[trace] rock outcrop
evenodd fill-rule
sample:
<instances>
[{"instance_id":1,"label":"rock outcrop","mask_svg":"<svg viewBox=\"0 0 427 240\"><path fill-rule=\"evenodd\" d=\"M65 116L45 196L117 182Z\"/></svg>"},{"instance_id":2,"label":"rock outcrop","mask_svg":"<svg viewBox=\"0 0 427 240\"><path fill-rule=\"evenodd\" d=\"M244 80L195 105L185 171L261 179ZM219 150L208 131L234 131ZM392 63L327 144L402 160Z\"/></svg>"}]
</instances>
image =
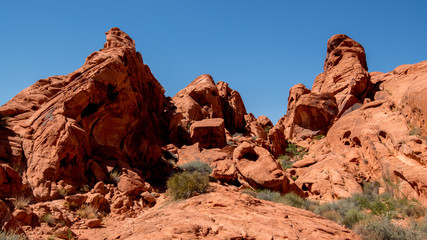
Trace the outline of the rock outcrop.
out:
<instances>
[{"instance_id":1,"label":"rock outcrop","mask_svg":"<svg viewBox=\"0 0 427 240\"><path fill-rule=\"evenodd\" d=\"M8 133L13 139L7 147L14 150L7 152L13 156L6 159L17 163L20 158L25 160L27 169L23 181L29 183L36 200L46 200L58 197L58 181L63 180L70 186L80 186L87 183L88 160L93 159L100 165L106 160L127 162L131 165L143 168L156 163L161 155L161 147L165 142L169 121L165 112L166 99L164 95L164 89L151 73L149 67L144 64L140 53L136 51L134 42L128 35L116 28L107 31L107 42L102 50L90 54L81 68L66 76L57 76L40 80L20 93L0 108L0 116L8 116ZM22 148L16 146L21 143Z\"/></svg>"},{"instance_id":2,"label":"rock outcrop","mask_svg":"<svg viewBox=\"0 0 427 240\"><path fill-rule=\"evenodd\" d=\"M361 104L356 108L351 108L332 125L325 139L314 143L310 148L309 155L316 160L311 164L295 170L298 176L297 184L311 195L320 198L329 200L349 197L353 193L361 192L360 184L365 181L377 181L385 185L384 179L390 179L399 186L399 190L408 197L416 199L427 205L426 191L427 181L425 173L427 158L427 145L425 139L425 104L424 100L427 87L427 65L425 61L417 64L397 67L393 72L385 73L371 73L371 79L378 87L374 101Z\"/></svg>"},{"instance_id":3,"label":"rock outcrop","mask_svg":"<svg viewBox=\"0 0 427 240\"><path fill-rule=\"evenodd\" d=\"M171 238L194 239L317 239L360 239L358 235L335 223L305 210L295 208L285 205L257 199L230 189L219 186L212 186L213 192L194 197L188 200L153 209L140 216L134 222L143 224L134 224L121 234L128 239L167 239Z\"/></svg>"},{"instance_id":4,"label":"rock outcrop","mask_svg":"<svg viewBox=\"0 0 427 240\"><path fill-rule=\"evenodd\" d=\"M344 34L338 34L329 39L327 45L327 54L324 65L324 72L318 75L315 80L311 91L301 84L296 85L290 89L287 114L278 124L282 124L286 130L285 136L289 139L296 137L302 138L313 137L319 134L325 134L332 125L334 120L342 116L347 109L351 108L356 104L363 102L365 98L372 96L373 85L370 80L366 59L365 51L361 45Z\"/></svg>"},{"instance_id":5,"label":"rock outcrop","mask_svg":"<svg viewBox=\"0 0 427 240\"><path fill-rule=\"evenodd\" d=\"M246 124L245 119L246 109L239 93L229 88L228 84L220 81L216 85L211 76L207 74L205 74L198 77L186 87L177 93L172 99L172 100L176 107L176 112L183 115L178 122L178 129L175 138L174 136L175 144L179 145L191 143L188 135L191 124L195 121L200 121L204 119L215 118L220 118L224 119L224 127L231 133L244 132Z\"/></svg>"}]
</instances>

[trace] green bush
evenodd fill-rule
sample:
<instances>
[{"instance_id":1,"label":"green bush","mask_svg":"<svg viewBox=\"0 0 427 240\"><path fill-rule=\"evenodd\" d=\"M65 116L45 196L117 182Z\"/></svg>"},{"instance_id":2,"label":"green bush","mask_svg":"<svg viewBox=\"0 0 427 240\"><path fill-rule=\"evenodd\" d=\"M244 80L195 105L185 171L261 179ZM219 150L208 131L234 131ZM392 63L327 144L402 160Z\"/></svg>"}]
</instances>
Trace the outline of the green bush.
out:
<instances>
[{"instance_id":1,"label":"green bush","mask_svg":"<svg viewBox=\"0 0 427 240\"><path fill-rule=\"evenodd\" d=\"M281 195L279 199L277 199L278 202L291 206L304 209L308 209L307 208L309 204L307 204L307 200L306 200L303 198L294 193L286 193L288 194Z\"/></svg>"},{"instance_id":2,"label":"green bush","mask_svg":"<svg viewBox=\"0 0 427 240\"><path fill-rule=\"evenodd\" d=\"M347 212L342 219L341 223L345 225L348 228L350 228L355 224L359 222L368 218L368 215L364 212L353 208L348 211Z\"/></svg>"},{"instance_id":3,"label":"green bush","mask_svg":"<svg viewBox=\"0 0 427 240\"><path fill-rule=\"evenodd\" d=\"M179 199L183 199L188 198L192 196L197 193L203 193L207 192L209 185L209 176L205 173L201 173L197 171L193 172L188 172L184 171L184 172L174 174L167 182L167 185L170 191L172 198L176 200Z\"/></svg>"},{"instance_id":4,"label":"green bush","mask_svg":"<svg viewBox=\"0 0 427 240\"><path fill-rule=\"evenodd\" d=\"M307 154L307 152L306 148L299 146L293 143L288 143L288 145L286 149L287 155L294 159L294 160L298 160L302 159L305 154Z\"/></svg>"},{"instance_id":5,"label":"green bush","mask_svg":"<svg viewBox=\"0 0 427 240\"><path fill-rule=\"evenodd\" d=\"M321 216L322 216L335 222L340 223L342 220L342 218L339 212L335 210L330 210L323 212Z\"/></svg>"},{"instance_id":6,"label":"green bush","mask_svg":"<svg viewBox=\"0 0 427 240\"><path fill-rule=\"evenodd\" d=\"M406 229L402 227L396 225L392 223L389 219L385 218L377 219L379 218L376 218L365 221L362 221L356 224L353 230L362 237L363 240L412 240L423 239L420 233L411 229Z\"/></svg>"},{"instance_id":7,"label":"green bush","mask_svg":"<svg viewBox=\"0 0 427 240\"><path fill-rule=\"evenodd\" d=\"M24 235L22 235L13 233L9 233L1 232L0 230L0 240L24 240L29 239Z\"/></svg>"},{"instance_id":8,"label":"green bush","mask_svg":"<svg viewBox=\"0 0 427 240\"><path fill-rule=\"evenodd\" d=\"M260 191L255 191L248 189L246 189L241 192L247 194L259 199L280 203L294 207L305 209L309 210L315 207L318 204L315 202L309 201L301 197L294 193L289 193L282 195L278 192L272 191L268 189L258 190Z\"/></svg>"},{"instance_id":9,"label":"green bush","mask_svg":"<svg viewBox=\"0 0 427 240\"><path fill-rule=\"evenodd\" d=\"M185 164L179 166L179 168L185 171L192 172L194 172L205 173L209 175L212 171L213 170L208 163L203 162L199 161L192 161Z\"/></svg>"},{"instance_id":10,"label":"green bush","mask_svg":"<svg viewBox=\"0 0 427 240\"><path fill-rule=\"evenodd\" d=\"M281 193L276 192L266 189L265 189L258 192L257 193L256 198L269 201L276 202L278 201L281 195L279 194Z\"/></svg>"}]
</instances>

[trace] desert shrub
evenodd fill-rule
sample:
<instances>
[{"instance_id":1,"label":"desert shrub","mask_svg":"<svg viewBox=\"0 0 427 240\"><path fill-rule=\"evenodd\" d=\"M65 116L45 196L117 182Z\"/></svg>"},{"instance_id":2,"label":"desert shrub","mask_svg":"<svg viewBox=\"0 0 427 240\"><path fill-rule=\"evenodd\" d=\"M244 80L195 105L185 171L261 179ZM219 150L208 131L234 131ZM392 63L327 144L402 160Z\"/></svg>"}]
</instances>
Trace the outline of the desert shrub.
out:
<instances>
[{"instance_id":1,"label":"desert shrub","mask_svg":"<svg viewBox=\"0 0 427 240\"><path fill-rule=\"evenodd\" d=\"M63 188L59 188L58 190L58 194L62 197L64 198L64 197L68 195L68 191L67 190Z\"/></svg>"},{"instance_id":2,"label":"desert shrub","mask_svg":"<svg viewBox=\"0 0 427 240\"><path fill-rule=\"evenodd\" d=\"M205 173L201 173L197 171L191 172L184 171L184 172L174 174L167 182L167 185L170 191L172 198L176 200L179 199L183 199L188 198L192 196L197 193L203 193L207 192L209 185L209 176Z\"/></svg>"},{"instance_id":3,"label":"desert shrub","mask_svg":"<svg viewBox=\"0 0 427 240\"><path fill-rule=\"evenodd\" d=\"M282 195L278 192L272 191L268 189L266 189L255 191L248 189L246 189L242 191L242 192L257 198L259 199L280 203L294 207L300 208L303 209L311 210L317 207L318 203L316 202L310 201L303 198L294 193L289 193Z\"/></svg>"},{"instance_id":4,"label":"desert shrub","mask_svg":"<svg viewBox=\"0 0 427 240\"><path fill-rule=\"evenodd\" d=\"M1 116L0 119L0 126L3 127L7 127L8 125L8 118L10 117L6 116Z\"/></svg>"},{"instance_id":5,"label":"desert shrub","mask_svg":"<svg viewBox=\"0 0 427 240\"><path fill-rule=\"evenodd\" d=\"M427 234L427 218L425 217L424 217L418 221L415 226L415 229L424 233L425 233L426 236Z\"/></svg>"},{"instance_id":6,"label":"desert shrub","mask_svg":"<svg viewBox=\"0 0 427 240\"><path fill-rule=\"evenodd\" d=\"M368 216L366 213L355 208L351 208L353 209L348 210L346 214L343 217L341 221L341 223L345 225L348 228L350 228L355 224L359 222L368 218Z\"/></svg>"},{"instance_id":7,"label":"desert shrub","mask_svg":"<svg viewBox=\"0 0 427 240\"><path fill-rule=\"evenodd\" d=\"M53 225L54 225L56 220L55 219L52 215L51 213L48 213L44 214L41 218L42 221L47 223L52 226Z\"/></svg>"},{"instance_id":8,"label":"desert shrub","mask_svg":"<svg viewBox=\"0 0 427 240\"><path fill-rule=\"evenodd\" d=\"M179 166L179 168L185 171L192 172L197 172L201 173L210 174L212 171L212 169L209 164L204 162L198 161L192 161L185 164Z\"/></svg>"},{"instance_id":9,"label":"desert shrub","mask_svg":"<svg viewBox=\"0 0 427 240\"><path fill-rule=\"evenodd\" d=\"M330 210L323 212L321 216L322 216L335 222L340 223L342 220L341 214L338 211L334 210Z\"/></svg>"},{"instance_id":10,"label":"desert shrub","mask_svg":"<svg viewBox=\"0 0 427 240\"><path fill-rule=\"evenodd\" d=\"M79 192L86 193L90 191L90 186L87 184L85 184L81 186L79 190L81 191Z\"/></svg>"},{"instance_id":11,"label":"desert shrub","mask_svg":"<svg viewBox=\"0 0 427 240\"><path fill-rule=\"evenodd\" d=\"M27 240L28 238L24 235L22 235L14 233L9 233L1 232L0 230L0 240Z\"/></svg>"},{"instance_id":12,"label":"desert shrub","mask_svg":"<svg viewBox=\"0 0 427 240\"><path fill-rule=\"evenodd\" d=\"M29 204L31 200L30 198L23 196L19 196L15 198L12 202L16 210L17 209L21 209L29 205Z\"/></svg>"},{"instance_id":13,"label":"desert shrub","mask_svg":"<svg viewBox=\"0 0 427 240\"><path fill-rule=\"evenodd\" d=\"M307 153L306 148L299 146L293 143L288 143L288 145L286 149L287 155L294 159L294 160L298 160L302 159L305 154Z\"/></svg>"},{"instance_id":14,"label":"desert shrub","mask_svg":"<svg viewBox=\"0 0 427 240\"><path fill-rule=\"evenodd\" d=\"M412 127L409 133L409 135L414 136L421 136L421 129L418 127Z\"/></svg>"},{"instance_id":15,"label":"desert shrub","mask_svg":"<svg viewBox=\"0 0 427 240\"><path fill-rule=\"evenodd\" d=\"M375 218L364 221L361 221L355 225L353 230L362 237L363 240L413 240L422 239L422 236L418 232L408 228L408 229L398 226L392 223L389 219L385 218Z\"/></svg>"},{"instance_id":16,"label":"desert shrub","mask_svg":"<svg viewBox=\"0 0 427 240\"><path fill-rule=\"evenodd\" d=\"M270 129L273 127L271 126L267 126L263 129L264 131L268 136Z\"/></svg>"},{"instance_id":17,"label":"desert shrub","mask_svg":"<svg viewBox=\"0 0 427 240\"><path fill-rule=\"evenodd\" d=\"M281 155L278 157L279 161L280 164L284 170L291 168L292 168L292 163L293 165L294 161L291 161L288 156L284 155Z\"/></svg>"},{"instance_id":18,"label":"desert shrub","mask_svg":"<svg viewBox=\"0 0 427 240\"><path fill-rule=\"evenodd\" d=\"M400 211L400 212L406 216L411 217L419 218L425 216L426 212L426 210L418 201L414 199L410 200L407 198L402 198L397 200L397 207Z\"/></svg>"},{"instance_id":19,"label":"desert shrub","mask_svg":"<svg viewBox=\"0 0 427 240\"><path fill-rule=\"evenodd\" d=\"M319 136L318 134L315 138L315 140L320 140L324 138L326 136L321 134Z\"/></svg>"},{"instance_id":20,"label":"desert shrub","mask_svg":"<svg viewBox=\"0 0 427 240\"><path fill-rule=\"evenodd\" d=\"M82 218L88 219L92 219L97 218L100 216L97 208L96 208L91 205L84 205L79 208L76 213Z\"/></svg>"},{"instance_id":21,"label":"desert shrub","mask_svg":"<svg viewBox=\"0 0 427 240\"><path fill-rule=\"evenodd\" d=\"M257 192L249 188L246 188L244 189L240 192L248 195L249 195L253 197L256 197L257 196Z\"/></svg>"},{"instance_id":22,"label":"desert shrub","mask_svg":"<svg viewBox=\"0 0 427 240\"><path fill-rule=\"evenodd\" d=\"M112 170L114 171L109 172L107 179L107 182L112 184L116 185L120 182L121 174L117 169Z\"/></svg>"},{"instance_id":23,"label":"desert shrub","mask_svg":"<svg viewBox=\"0 0 427 240\"><path fill-rule=\"evenodd\" d=\"M281 196L279 192L272 191L267 189L265 189L257 192L256 198L269 201L276 202L278 201Z\"/></svg>"},{"instance_id":24,"label":"desert shrub","mask_svg":"<svg viewBox=\"0 0 427 240\"><path fill-rule=\"evenodd\" d=\"M294 193L286 193L288 194L281 195L279 199L277 199L278 202L283 203L287 205L299 208L306 209L307 209L308 203L307 205L307 200L306 200L303 198Z\"/></svg>"}]
</instances>

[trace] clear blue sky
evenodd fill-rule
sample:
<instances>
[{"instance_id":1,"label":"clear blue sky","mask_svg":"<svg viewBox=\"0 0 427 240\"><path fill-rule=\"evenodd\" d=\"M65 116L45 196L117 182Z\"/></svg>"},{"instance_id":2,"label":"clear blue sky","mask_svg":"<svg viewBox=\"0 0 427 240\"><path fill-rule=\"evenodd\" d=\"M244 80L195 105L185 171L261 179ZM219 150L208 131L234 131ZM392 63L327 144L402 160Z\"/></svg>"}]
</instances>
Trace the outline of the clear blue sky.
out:
<instances>
[{"instance_id":1,"label":"clear blue sky","mask_svg":"<svg viewBox=\"0 0 427 240\"><path fill-rule=\"evenodd\" d=\"M168 96L173 96L200 74L210 73L216 81L224 81L241 94L248 112L252 112L255 116L267 115L274 123L285 114L289 88L298 83L302 83L311 88L315 76L323 71L327 40L334 34L343 33L353 38L365 47L369 70L387 72L399 65L416 63L427 59L427 1L290 1L210 0L94 1L3 1L0 5L0 44L1 48L0 69L0 104L4 104L20 91L40 79L55 75L68 74L81 66L90 53L103 47L105 40L104 32L113 27L119 27L135 40L137 49L141 52L145 63L149 65L154 75L164 87Z\"/></svg>"}]
</instances>

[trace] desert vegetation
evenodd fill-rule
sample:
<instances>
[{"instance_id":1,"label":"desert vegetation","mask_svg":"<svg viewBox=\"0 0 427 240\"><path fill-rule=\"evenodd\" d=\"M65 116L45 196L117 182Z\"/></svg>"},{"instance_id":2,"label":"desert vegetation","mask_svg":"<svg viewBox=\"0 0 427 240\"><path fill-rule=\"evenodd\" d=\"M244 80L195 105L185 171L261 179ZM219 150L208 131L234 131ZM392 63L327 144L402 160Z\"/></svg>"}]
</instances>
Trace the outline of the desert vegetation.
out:
<instances>
[{"instance_id":1,"label":"desert vegetation","mask_svg":"<svg viewBox=\"0 0 427 240\"><path fill-rule=\"evenodd\" d=\"M170 177L167 182L167 186L169 190L171 197L175 200L188 198L194 196L195 194L207 192L209 185L209 174L211 173L212 169L208 164L200 161L193 161L180 166L179 167L183 172L176 173Z\"/></svg>"},{"instance_id":2,"label":"desert vegetation","mask_svg":"<svg viewBox=\"0 0 427 240\"><path fill-rule=\"evenodd\" d=\"M307 150L303 147L297 145L293 143L288 143L288 145L286 149L286 154L280 155L278 156L278 160L281 165L285 170L292 167L292 164L302 159L307 152Z\"/></svg>"},{"instance_id":3,"label":"desert vegetation","mask_svg":"<svg viewBox=\"0 0 427 240\"><path fill-rule=\"evenodd\" d=\"M23 235L12 233L10 233L0 232L0 240L27 240L27 238Z\"/></svg>"},{"instance_id":4,"label":"desert vegetation","mask_svg":"<svg viewBox=\"0 0 427 240\"><path fill-rule=\"evenodd\" d=\"M425 239L427 236L427 225L426 210L418 201L408 198L398 191L398 186L388 179L384 179L385 186L385 191L380 194L379 191L380 185L376 182L363 184L363 193L353 195L349 198L341 199L337 201L320 204L316 201L305 199L293 193L281 195L280 193L269 190L259 190L257 191L246 189L242 192L258 198L312 211L313 212L347 227L353 230L365 240L377 239L381 240L392 239Z\"/></svg>"}]
</instances>

